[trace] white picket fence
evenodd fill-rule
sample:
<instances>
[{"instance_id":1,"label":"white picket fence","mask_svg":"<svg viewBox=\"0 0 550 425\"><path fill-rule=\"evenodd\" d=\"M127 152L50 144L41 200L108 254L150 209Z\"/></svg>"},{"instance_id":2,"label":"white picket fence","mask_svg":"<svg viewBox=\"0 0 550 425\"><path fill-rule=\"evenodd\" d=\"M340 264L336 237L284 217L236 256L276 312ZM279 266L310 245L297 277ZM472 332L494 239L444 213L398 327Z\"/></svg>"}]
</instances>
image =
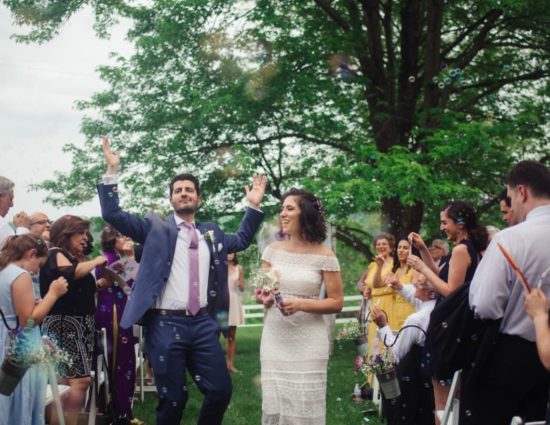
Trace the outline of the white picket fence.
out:
<instances>
[{"instance_id":1,"label":"white picket fence","mask_svg":"<svg viewBox=\"0 0 550 425\"><path fill-rule=\"evenodd\" d=\"M344 296L344 306L341 312L337 316L336 323L345 323L356 319L357 315L350 315L349 312L359 312L361 301L363 297L360 295ZM247 304L243 306L245 322L244 327L263 326L264 310L263 305L259 304Z\"/></svg>"}]
</instances>

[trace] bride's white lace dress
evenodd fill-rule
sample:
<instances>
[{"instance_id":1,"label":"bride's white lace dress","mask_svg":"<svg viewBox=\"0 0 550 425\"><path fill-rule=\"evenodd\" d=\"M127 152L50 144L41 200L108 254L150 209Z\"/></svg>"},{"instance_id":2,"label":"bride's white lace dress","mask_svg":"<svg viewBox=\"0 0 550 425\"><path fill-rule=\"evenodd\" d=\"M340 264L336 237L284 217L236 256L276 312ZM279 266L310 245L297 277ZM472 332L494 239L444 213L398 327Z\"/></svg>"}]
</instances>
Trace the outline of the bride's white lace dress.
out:
<instances>
[{"instance_id":1,"label":"bride's white lace dress","mask_svg":"<svg viewBox=\"0 0 550 425\"><path fill-rule=\"evenodd\" d=\"M290 316L283 316L278 307L274 306L267 310L262 336L260 353L261 363L262 407L262 425L325 425L327 367L329 352L329 343L326 326L323 315L302 312L298 312ZM322 280L322 271L340 271L337 257L312 254L293 253L268 246L263 252L262 259L270 263L272 268L280 272L280 291L283 298L298 298L319 299Z\"/></svg>"}]
</instances>

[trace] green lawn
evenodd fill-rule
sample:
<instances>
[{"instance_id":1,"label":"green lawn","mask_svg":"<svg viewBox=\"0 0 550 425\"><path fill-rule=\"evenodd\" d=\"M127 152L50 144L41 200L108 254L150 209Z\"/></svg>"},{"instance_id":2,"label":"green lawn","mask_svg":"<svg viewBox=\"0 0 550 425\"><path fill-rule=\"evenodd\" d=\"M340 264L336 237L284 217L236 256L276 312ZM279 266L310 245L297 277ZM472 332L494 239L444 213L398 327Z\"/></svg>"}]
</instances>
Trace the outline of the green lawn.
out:
<instances>
[{"instance_id":1,"label":"green lawn","mask_svg":"<svg viewBox=\"0 0 550 425\"><path fill-rule=\"evenodd\" d=\"M240 328L237 335L238 353L235 366L239 369L239 373L232 375L234 389L231 403L225 415L224 424L231 425L248 425L261 423L260 365L259 356L259 350L261 331L261 326L251 328ZM382 423L375 417L369 417L368 421L364 419L362 413L369 405L365 403L355 403L350 400L354 385L361 378L353 372L353 362L355 354L355 348L353 342L336 343L334 353L329 363L327 403L327 425L361 425L371 424L378 425ZM144 403L136 402L134 406L134 415L149 425L155 425L156 393L147 393ZM189 425L196 424L202 396L195 386L190 385L190 397L181 424ZM188 382L192 382L189 376Z\"/></svg>"}]
</instances>

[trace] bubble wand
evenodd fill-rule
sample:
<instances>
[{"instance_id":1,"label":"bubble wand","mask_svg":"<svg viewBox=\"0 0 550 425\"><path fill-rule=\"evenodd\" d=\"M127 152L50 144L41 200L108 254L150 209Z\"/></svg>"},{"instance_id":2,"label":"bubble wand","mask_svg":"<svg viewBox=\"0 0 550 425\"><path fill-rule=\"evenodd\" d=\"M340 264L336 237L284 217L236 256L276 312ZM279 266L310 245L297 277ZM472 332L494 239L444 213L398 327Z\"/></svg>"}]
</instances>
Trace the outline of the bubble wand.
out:
<instances>
[{"instance_id":1,"label":"bubble wand","mask_svg":"<svg viewBox=\"0 0 550 425\"><path fill-rule=\"evenodd\" d=\"M531 290L530 286L527 281L527 280L522 272L514 260L505 248L499 243L497 243L497 245L502 253L505 257L509 264L511 266L519 280L527 291L528 292L532 291Z\"/></svg>"}]
</instances>

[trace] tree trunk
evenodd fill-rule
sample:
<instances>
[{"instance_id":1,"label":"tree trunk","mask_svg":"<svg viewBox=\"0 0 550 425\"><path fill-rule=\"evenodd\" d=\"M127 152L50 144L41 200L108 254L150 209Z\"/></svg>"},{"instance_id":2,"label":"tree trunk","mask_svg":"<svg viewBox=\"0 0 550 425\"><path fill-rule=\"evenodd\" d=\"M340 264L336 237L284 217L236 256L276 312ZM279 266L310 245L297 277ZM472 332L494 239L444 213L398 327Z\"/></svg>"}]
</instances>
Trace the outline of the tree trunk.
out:
<instances>
[{"instance_id":1,"label":"tree trunk","mask_svg":"<svg viewBox=\"0 0 550 425\"><path fill-rule=\"evenodd\" d=\"M423 209L423 205L421 201L417 201L416 205L410 206L406 206L402 205L398 197L394 197L390 198L385 198L382 200L381 219L382 230L387 232L395 236L397 240L407 238L408 234L412 231L418 232L422 221Z\"/></svg>"}]
</instances>

